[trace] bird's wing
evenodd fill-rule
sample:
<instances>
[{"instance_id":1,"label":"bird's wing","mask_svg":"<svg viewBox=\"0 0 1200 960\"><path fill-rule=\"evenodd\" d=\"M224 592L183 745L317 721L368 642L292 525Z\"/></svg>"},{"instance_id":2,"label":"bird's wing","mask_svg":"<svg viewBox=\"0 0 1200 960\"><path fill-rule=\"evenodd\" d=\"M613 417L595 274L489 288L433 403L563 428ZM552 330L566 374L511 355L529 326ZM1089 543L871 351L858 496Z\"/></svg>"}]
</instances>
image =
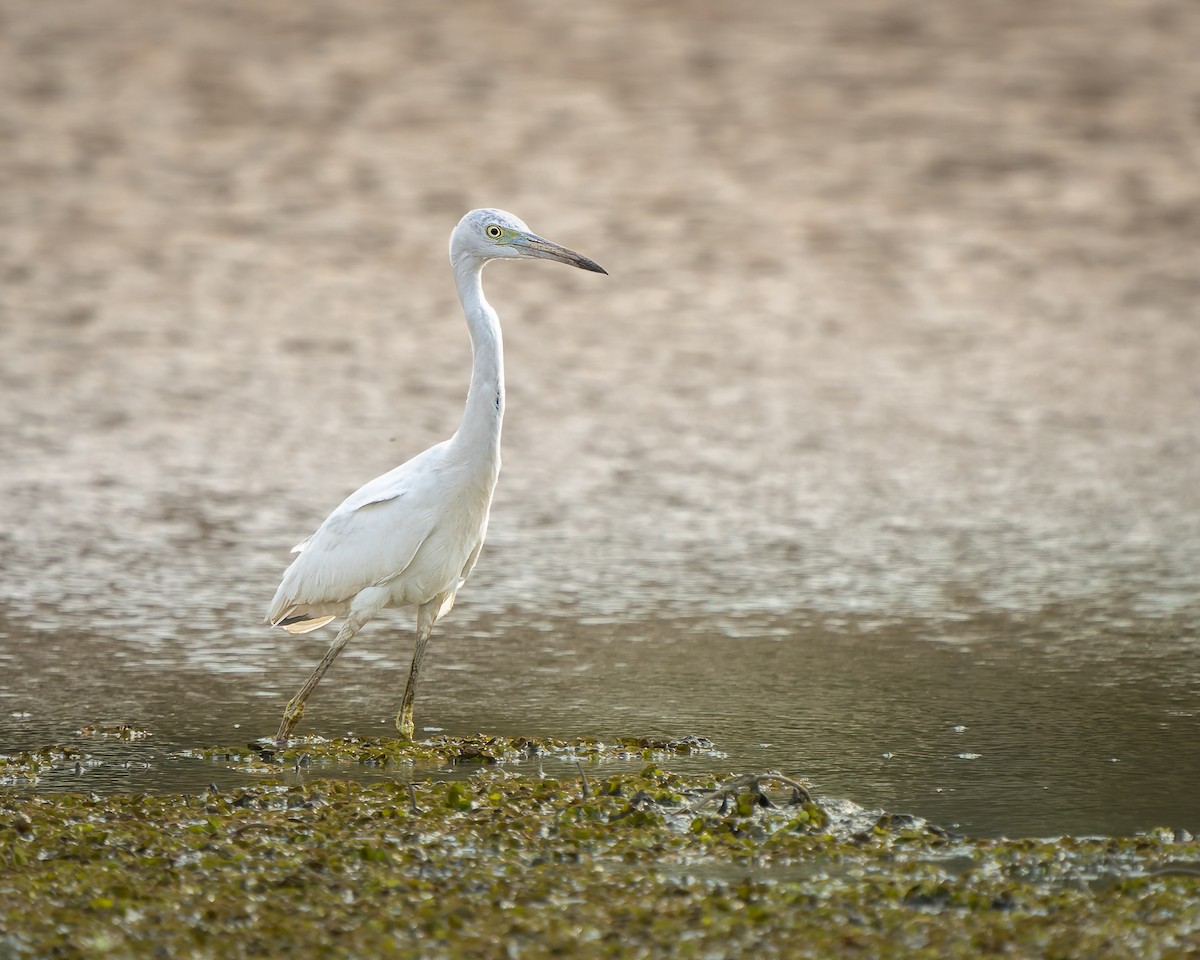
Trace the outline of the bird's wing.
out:
<instances>
[{"instance_id":1,"label":"bird's wing","mask_svg":"<svg viewBox=\"0 0 1200 960\"><path fill-rule=\"evenodd\" d=\"M432 462L418 458L366 484L339 505L311 537L299 545L300 551L285 573L267 614L267 622L276 623L291 615L320 612L323 605L334 605L348 601L365 587L388 582L403 572L434 528L438 515L435 492L425 469Z\"/></svg>"},{"instance_id":2,"label":"bird's wing","mask_svg":"<svg viewBox=\"0 0 1200 960\"><path fill-rule=\"evenodd\" d=\"M349 601L365 587L388 582L404 571L434 527L434 516L410 509L403 493L390 498L373 500L358 506L335 511L310 539L285 573L267 615L267 620L272 623L304 613L320 613L324 608Z\"/></svg>"}]
</instances>

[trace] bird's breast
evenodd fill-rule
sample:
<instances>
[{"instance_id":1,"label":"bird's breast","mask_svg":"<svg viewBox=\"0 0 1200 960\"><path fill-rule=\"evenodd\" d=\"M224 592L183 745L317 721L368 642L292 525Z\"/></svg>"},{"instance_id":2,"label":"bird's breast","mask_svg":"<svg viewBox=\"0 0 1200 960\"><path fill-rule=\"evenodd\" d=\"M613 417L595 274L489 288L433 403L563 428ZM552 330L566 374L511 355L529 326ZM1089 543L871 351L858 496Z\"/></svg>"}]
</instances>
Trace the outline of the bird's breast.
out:
<instances>
[{"instance_id":1,"label":"bird's breast","mask_svg":"<svg viewBox=\"0 0 1200 960\"><path fill-rule=\"evenodd\" d=\"M496 480L496 471L461 471L449 470L440 477L436 511L431 529L404 570L392 582L393 604L422 604L441 594L455 591L477 556L486 535L492 495Z\"/></svg>"}]
</instances>

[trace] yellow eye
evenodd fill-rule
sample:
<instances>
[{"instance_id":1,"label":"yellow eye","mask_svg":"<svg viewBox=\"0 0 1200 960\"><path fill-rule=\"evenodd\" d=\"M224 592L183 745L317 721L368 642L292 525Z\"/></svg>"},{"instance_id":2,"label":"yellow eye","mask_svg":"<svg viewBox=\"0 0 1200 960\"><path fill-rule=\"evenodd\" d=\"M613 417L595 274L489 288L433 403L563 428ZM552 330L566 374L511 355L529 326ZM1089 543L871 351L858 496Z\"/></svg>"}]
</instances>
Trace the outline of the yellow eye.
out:
<instances>
[{"instance_id":1,"label":"yellow eye","mask_svg":"<svg viewBox=\"0 0 1200 960\"><path fill-rule=\"evenodd\" d=\"M502 237L503 233L502 229L496 225L491 225L486 228L485 232L488 237L492 239L498 239Z\"/></svg>"}]
</instances>

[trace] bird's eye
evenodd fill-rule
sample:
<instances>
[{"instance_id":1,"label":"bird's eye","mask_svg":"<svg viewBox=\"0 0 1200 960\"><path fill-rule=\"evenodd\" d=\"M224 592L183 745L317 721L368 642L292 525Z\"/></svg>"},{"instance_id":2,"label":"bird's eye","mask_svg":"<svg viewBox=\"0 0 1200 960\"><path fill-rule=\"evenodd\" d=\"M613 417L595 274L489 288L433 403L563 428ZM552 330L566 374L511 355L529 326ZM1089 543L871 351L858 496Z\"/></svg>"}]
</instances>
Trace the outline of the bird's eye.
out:
<instances>
[{"instance_id":1,"label":"bird's eye","mask_svg":"<svg viewBox=\"0 0 1200 960\"><path fill-rule=\"evenodd\" d=\"M490 225L486 228L485 232L488 237L492 239L498 239L502 236L503 232L499 226L495 225Z\"/></svg>"}]
</instances>

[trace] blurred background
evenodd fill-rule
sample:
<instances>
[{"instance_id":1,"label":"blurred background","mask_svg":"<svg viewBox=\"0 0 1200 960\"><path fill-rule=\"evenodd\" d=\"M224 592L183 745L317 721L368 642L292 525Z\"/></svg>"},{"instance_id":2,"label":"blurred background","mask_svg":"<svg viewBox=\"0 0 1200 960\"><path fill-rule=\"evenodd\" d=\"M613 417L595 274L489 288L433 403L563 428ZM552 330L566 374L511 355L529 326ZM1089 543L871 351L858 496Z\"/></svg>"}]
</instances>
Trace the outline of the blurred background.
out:
<instances>
[{"instance_id":1,"label":"blurred background","mask_svg":"<svg viewBox=\"0 0 1200 960\"><path fill-rule=\"evenodd\" d=\"M485 282L504 325L509 389L503 470L482 561L431 646L416 715L428 734L707 735L729 756L714 769L783 769L832 794L985 833L1125 832L1161 825L1200 829L1200 597L1200 21L1186 0L979 4L951 2L645 2L173 2L0 2L0 752L70 741L85 723L138 723L154 735L138 745L87 745L95 764L34 789L201 789L214 775L170 759L170 751L266 735L332 636L287 637L259 623L293 546L352 489L454 431L465 395L471 351L445 256L449 231L467 208L496 205L606 266L610 278L539 266L493 265ZM411 617L383 615L356 639L311 701L303 733L390 733L411 651Z\"/></svg>"}]
</instances>

